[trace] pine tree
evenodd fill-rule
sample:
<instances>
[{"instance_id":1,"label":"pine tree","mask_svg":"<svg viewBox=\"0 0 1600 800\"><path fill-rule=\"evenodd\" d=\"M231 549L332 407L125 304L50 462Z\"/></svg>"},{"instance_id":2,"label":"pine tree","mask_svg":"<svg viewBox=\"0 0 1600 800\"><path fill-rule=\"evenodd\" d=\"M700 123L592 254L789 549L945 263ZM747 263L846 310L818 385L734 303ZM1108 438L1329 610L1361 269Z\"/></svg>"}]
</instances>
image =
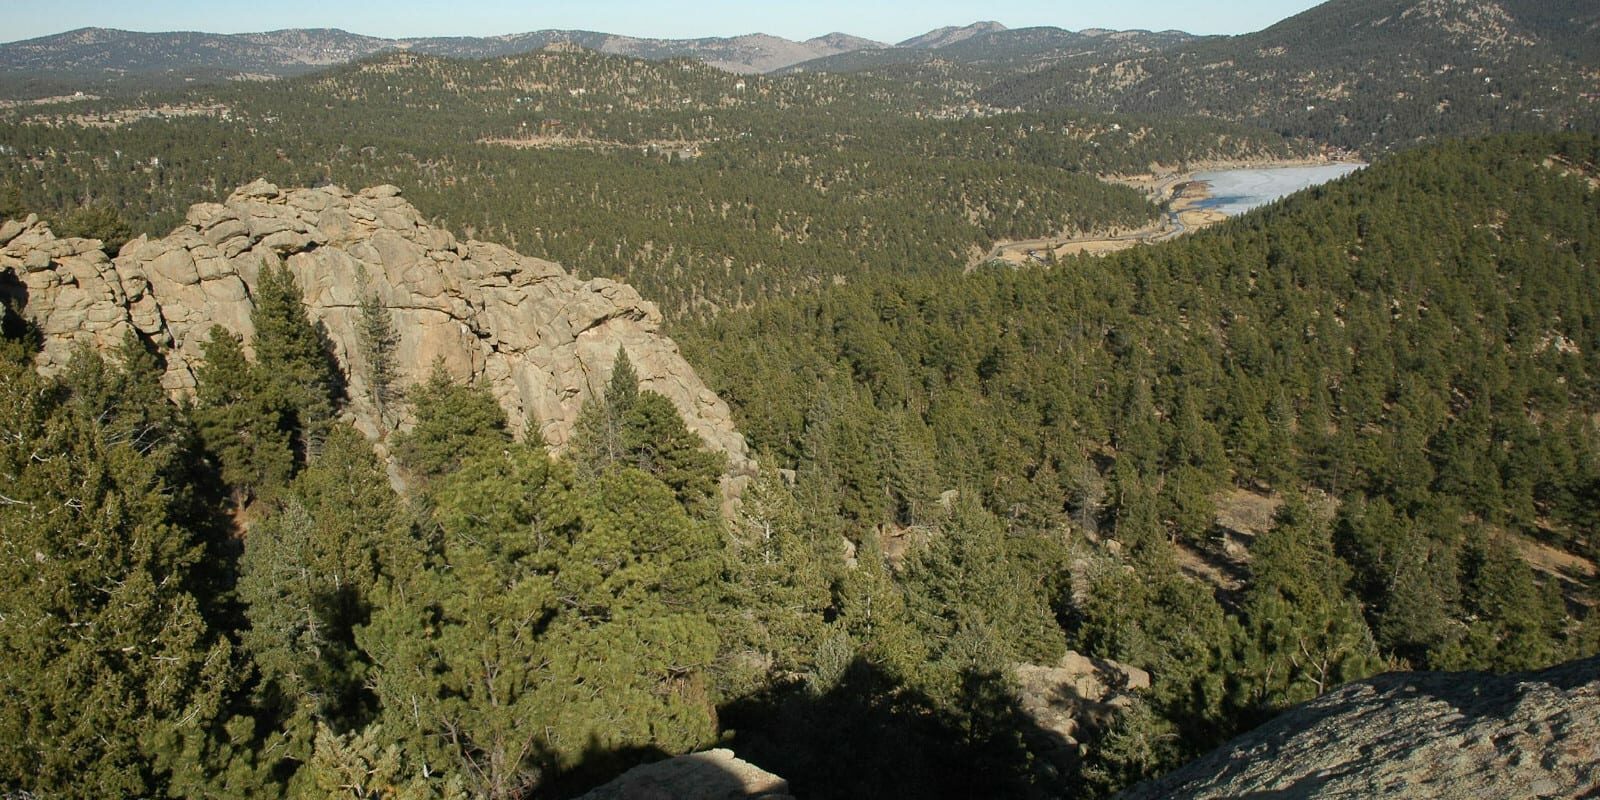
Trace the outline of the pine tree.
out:
<instances>
[{"instance_id":1,"label":"pine tree","mask_svg":"<svg viewBox=\"0 0 1600 800\"><path fill-rule=\"evenodd\" d=\"M552 462L538 449L511 445L500 452L470 458L436 487L434 514L444 537L443 563L378 611L357 637L377 665L372 683L383 705L383 724L414 756L460 771L474 793L496 798L520 796L556 771L574 768L593 747L615 751L648 746L679 753L708 742L714 727L707 677L719 643L705 611L716 603L721 555L715 526L688 516L667 487L640 471L623 467L576 486L565 464Z\"/></svg>"},{"instance_id":2,"label":"pine tree","mask_svg":"<svg viewBox=\"0 0 1600 800\"><path fill-rule=\"evenodd\" d=\"M368 292L361 300L357 325L358 340L362 357L365 364L368 390L380 422L387 424L390 407L398 397L396 351L400 341L389 311L376 292Z\"/></svg>"},{"instance_id":3,"label":"pine tree","mask_svg":"<svg viewBox=\"0 0 1600 800\"><path fill-rule=\"evenodd\" d=\"M768 469L745 489L730 530L723 620L718 620L727 646L732 650L724 667L725 695L731 696L760 687L772 676L816 678L818 654L829 631L824 618L831 606L830 577L841 568L836 552L803 527L803 515L790 490Z\"/></svg>"},{"instance_id":4,"label":"pine tree","mask_svg":"<svg viewBox=\"0 0 1600 800\"><path fill-rule=\"evenodd\" d=\"M402 465L426 484L450 474L469 458L502 450L511 440L505 413L487 390L459 385L452 380L441 362L435 364L427 380L409 393L417 423L413 428L394 436L395 454Z\"/></svg>"},{"instance_id":5,"label":"pine tree","mask_svg":"<svg viewBox=\"0 0 1600 800\"><path fill-rule=\"evenodd\" d=\"M377 611L356 639L375 664L371 684L381 704L383 730L411 757L439 771L462 776L471 795L511 799L537 783L553 763L563 741L550 739L562 699L548 641L550 624L563 611L552 573L578 527L566 480L541 453L524 447L509 447L496 454L473 457L439 481L434 515L444 534L442 562Z\"/></svg>"},{"instance_id":6,"label":"pine tree","mask_svg":"<svg viewBox=\"0 0 1600 800\"><path fill-rule=\"evenodd\" d=\"M640 394L637 376L624 350L619 346L614 358L612 371L605 390L599 399L592 398L584 404L575 424L567 457L581 475L594 476L623 459L626 451L623 429L629 415L636 405Z\"/></svg>"},{"instance_id":7,"label":"pine tree","mask_svg":"<svg viewBox=\"0 0 1600 800\"><path fill-rule=\"evenodd\" d=\"M1334 555L1328 522L1318 518L1304 501L1293 497L1281 508L1274 528L1258 539L1252 553L1252 581L1244 603L1243 655L1240 671L1241 702L1246 709L1268 712L1318 696L1343 683L1368 676L1383 666L1356 601L1348 594L1349 568Z\"/></svg>"},{"instance_id":8,"label":"pine tree","mask_svg":"<svg viewBox=\"0 0 1600 800\"><path fill-rule=\"evenodd\" d=\"M388 482L384 470L365 438L351 427L338 424L331 429L321 455L278 498L273 513L251 526L245 543L239 592L247 604L250 626L241 636L262 675L257 701L262 710L274 716L288 737L286 756L302 762L309 756L315 725L330 725L339 733L360 726L375 713L374 701L365 686L371 659L355 643L355 634L395 583L403 587L420 579L427 548Z\"/></svg>"},{"instance_id":9,"label":"pine tree","mask_svg":"<svg viewBox=\"0 0 1600 800\"><path fill-rule=\"evenodd\" d=\"M917 678L928 662L928 646L911 618L905 595L891 572L875 533L868 532L858 547L855 568L847 570L839 588L839 620L857 645L856 650L869 662L900 682L908 682Z\"/></svg>"},{"instance_id":10,"label":"pine tree","mask_svg":"<svg viewBox=\"0 0 1600 800\"><path fill-rule=\"evenodd\" d=\"M238 337L220 326L213 326L208 340L201 346L205 359L197 369L195 421L206 447L218 460L222 479L234 494L235 506L242 506L252 498L286 484L292 475L294 463L290 432L282 420L283 412L264 390L261 372L247 360Z\"/></svg>"},{"instance_id":11,"label":"pine tree","mask_svg":"<svg viewBox=\"0 0 1600 800\"><path fill-rule=\"evenodd\" d=\"M1065 646L1042 587L1044 578L1028 564L1011 560L1006 550L1006 535L999 521L970 498L963 498L926 547L907 568L906 580L908 603L914 620L933 642L952 642L964 631L979 638L998 655L998 663L1050 663L1059 658Z\"/></svg>"},{"instance_id":12,"label":"pine tree","mask_svg":"<svg viewBox=\"0 0 1600 800\"><path fill-rule=\"evenodd\" d=\"M139 796L201 789L188 781L204 771L184 762L222 722L236 664L229 643L210 627L189 587L204 547L194 534L174 523L179 514L160 476L166 470L159 441L138 441L138 426L122 426L112 397L91 390L81 395L36 375L15 345L6 342L0 366L0 428L9 432L0 443L0 475L7 476L0 494L0 537L18 557L0 561L0 671L6 676L8 700L0 706L0 777L6 785L41 794L74 793ZM82 351L68 371L84 376L104 369L80 361L100 357Z\"/></svg>"},{"instance_id":13,"label":"pine tree","mask_svg":"<svg viewBox=\"0 0 1600 800\"><path fill-rule=\"evenodd\" d=\"M304 768L307 798L344 798L351 800L468 800L463 776L430 774L425 764L420 764L386 735L381 725L376 724L360 731L339 735L324 724L317 727L312 755Z\"/></svg>"},{"instance_id":14,"label":"pine tree","mask_svg":"<svg viewBox=\"0 0 1600 800\"><path fill-rule=\"evenodd\" d=\"M287 268L266 264L262 269L253 295L255 304L252 314L256 363L260 368L261 388L270 404L284 411L283 424L287 427L295 447L297 464L304 465L319 448L333 417L336 403L342 396L343 385L326 336L318 325L312 323L301 299L301 293L293 275Z\"/></svg>"},{"instance_id":15,"label":"pine tree","mask_svg":"<svg viewBox=\"0 0 1600 800\"><path fill-rule=\"evenodd\" d=\"M587 403L578 418L567 457L580 475L592 478L623 465L647 472L672 488L680 503L702 517L716 512L718 481L727 464L724 457L705 449L703 441L687 429L675 407L664 395L639 389L637 377L624 351L619 348L603 400Z\"/></svg>"}]
</instances>

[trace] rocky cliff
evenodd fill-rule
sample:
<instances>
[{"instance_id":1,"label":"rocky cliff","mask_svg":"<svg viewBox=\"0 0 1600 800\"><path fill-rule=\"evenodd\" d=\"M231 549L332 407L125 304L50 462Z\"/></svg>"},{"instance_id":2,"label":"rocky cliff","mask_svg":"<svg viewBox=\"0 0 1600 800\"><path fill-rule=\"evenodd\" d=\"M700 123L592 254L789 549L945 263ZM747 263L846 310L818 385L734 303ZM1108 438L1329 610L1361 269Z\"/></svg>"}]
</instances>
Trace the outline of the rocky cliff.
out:
<instances>
[{"instance_id":1,"label":"rocky cliff","mask_svg":"<svg viewBox=\"0 0 1600 800\"><path fill-rule=\"evenodd\" d=\"M1600 656L1532 673L1497 675L1473 673L1392 673L1347 686L1292 709L1207 756L1163 778L1140 785L1118 796L1124 800L1245 797L1302 798L1551 798L1600 797Z\"/></svg>"},{"instance_id":2,"label":"rocky cliff","mask_svg":"<svg viewBox=\"0 0 1600 800\"><path fill-rule=\"evenodd\" d=\"M39 368L46 373L63 368L77 342L109 349L131 330L157 345L167 357L164 385L177 396L193 390L202 345L214 323L251 339L252 290L264 265L285 265L297 280L312 319L323 324L349 381L349 416L371 437L406 420L379 420L369 399L356 329L361 299L374 292L388 308L399 336L400 386L421 381L437 360L456 378L486 384L508 413L514 430L540 436L557 451L566 444L581 405L604 388L619 347L628 354L645 388L669 397L691 430L728 457L735 475L752 470L744 439L734 428L727 405L705 386L662 331L659 311L627 285L603 279L580 281L556 265L491 243L458 240L448 231L430 226L393 186L381 186L352 193L336 187L284 190L260 180L235 192L225 203L194 205L184 224L163 238L136 238L109 259L95 240L58 238L35 218L0 225L0 290L44 333Z\"/></svg>"}]
</instances>

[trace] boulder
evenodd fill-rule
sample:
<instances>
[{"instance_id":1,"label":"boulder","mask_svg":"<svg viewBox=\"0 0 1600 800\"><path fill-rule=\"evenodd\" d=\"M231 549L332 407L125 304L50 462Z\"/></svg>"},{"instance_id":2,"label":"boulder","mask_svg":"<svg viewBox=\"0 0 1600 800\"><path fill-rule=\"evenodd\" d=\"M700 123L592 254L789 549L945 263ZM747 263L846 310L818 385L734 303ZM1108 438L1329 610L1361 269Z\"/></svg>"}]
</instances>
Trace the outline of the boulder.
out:
<instances>
[{"instance_id":1,"label":"boulder","mask_svg":"<svg viewBox=\"0 0 1600 800\"><path fill-rule=\"evenodd\" d=\"M728 749L715 749L635 767L614 780L581 796L580 800L791 800L787 781L738 758Z\"/></svg>"}]
</instances>

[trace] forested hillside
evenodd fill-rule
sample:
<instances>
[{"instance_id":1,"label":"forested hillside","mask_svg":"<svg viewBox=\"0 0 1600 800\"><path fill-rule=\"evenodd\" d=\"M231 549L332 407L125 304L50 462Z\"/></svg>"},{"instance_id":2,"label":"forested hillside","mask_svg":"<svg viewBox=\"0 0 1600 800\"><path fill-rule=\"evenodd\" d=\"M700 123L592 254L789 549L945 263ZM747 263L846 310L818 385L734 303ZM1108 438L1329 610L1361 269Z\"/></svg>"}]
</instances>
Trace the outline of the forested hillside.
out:
<instances>
[{"instance_id":1,"label":"forested hillside","mask_svg":"<svg viewBox=\"0 0 1600 800\"><path fill-rule=\"evenodd\" d=\"M1000 660L1060 644L1150 669L1156 686L1095 752L1080 779L1102 788L1181 762L1278 709L1387 667L1522 669L1600 647L1592 574L1534 573L1521 557L1536 542L1594 560L1600 484L1596 333L1600 296L1600 139L1506 138L1441 146L1393 158L1341 182L1167 246L1062 262L1043 272L996 270L962 279L882 282L724 316L692 337L689 358L705 366L767 462L793 467L808 529L852 538L865 552L931 527L933 549L900 576L912 609L923 569L1012 558L998 578L933 615L998 649L985 651L950 635L873 639L877 659L916 685L985 652ZM1243 588L1214 586L1182 576L1195 555L1226 563L1225 543L1242 535L1218 525L1218 502L1241 492L1282 501L1272 530L1247 538ZM946 489L981 507L993 551L978 555L937 500ZM1062 629L1026 629L1014 615L1031 598L1050 602ZM775 748L760 762L795 779L806 769Z\"/></svg>"},{"instance_id":2,"label":"forested hillside","mask_svg":"<svg viewBox=\"0 0 1600 800\"><path fill-rule=\"evenodd\" d=\"M477 61L392 52L297 78L0 108L0 797L565 799L644 761L720 746L788 780L796 797L1105 797L1192 759L1298 704L1386 670L1532 670L1600 652L1600 114L1594 92L1599 16L1581 0L1335 0L1253 35L1222 37L972 26L780 75L733 75L689 59L649 61L562 47ZM985 262L997 241L1125 232L1178 216L1202 164L1315 158L1357 149L1373 163L1349 176L1196 232L1180 218L1146 244L1106 255Z\"/></svg>"},{"instance_id":3,"label":"forested hillside","mask_svg":"<svg viewBox=\"0 0 1600 800\"><path fill-rule=\"evenodd\" d=\"M693 331L688 352L732 401L767 467L730 518L711 502L722 466L621 360L560 459L512 438L493 398L440 374L402 390L416 426L385 441L408 490L395 494L369 441L338 420L349 381L334 369L287 273L265 270L256 289L252 347L215 328L194 401L177 407L159 389L160 357L135 338L107 358L86 349L57 378L35 373L25 315L7 314L0 444L4 665L14 697L0 708L0 765L7 789L128 795L321 796L344 787L411 797L559 797L640 760L728 741L811 797L1101 794L1170 767L1291 704L1387 667L1530 668L1598 649L1593 587L1580 576L1535 572L1522 556L1530 545L1593 559L1600 490L1596 340L1600 298L1600 139L1574 136L1461 142L1397 156L1341 182L1174 244L1032 270L873 280L723 315ZM1020 709L1009 675L1015 663L1051 664L1067 647L1149 669L1155 683L1090 739L1069 770L1039 756L1051 741ZM1194 579L1181 567L1223 550L1216 502L1241 489L1279 504L1273 524L1248 540L1238 588ZM381 305L363 327L374 351L388 342Z\"/></svg>"},{"instance_id":4,"label":"forested hillside","mask_svg":"<svg viewBox=\"0 0 1600 800\"><path fill-rule=\"evenodd\" d=\"M1294 136L1305 136L1368 152L1407 146L1444 136L1476 135L1519 130L1593 130L1600 126L1600 96L1596 92L1596 71L1600 66L1600 11L1584 0L1332 0L1255 33L1202 40L1112 62L1093 58L1069 59L1042 71L1012 75L978 94L982 101L997 105L1192 114L1251 122Z\"/></svg>"},{"instance_id":5,"label":"forested hillside","mask_svg":"<svg viewBox=\"0 0 1600 800\"><path fill-rule=\"evenodd\" d=\"M1144 172L1151 163L1290 156L1315 148L1228 124L1160 118L1109 118L1071 114L1019 115L956 122L917 118L921 111L947 102L940 90L846 76L738 77L683 60L664 64L583 53L543 53L470 63L399 54L313 77L142 101L150 118L118 116L124 104L107 101L0 112L0 180L19 191L24 206L67 222L66 231L108 232L113 247L128 235L167 233L191 203L213 200L258 177L286 186L334 183L354 187L391 183L453 229L561 262L583 275L624 278L674 317L701 314L874 273L953 272L1000 239L1139 226L1159 212L1135 191L1096 180L1095 174Z\"/></svg>"}]
</instances>

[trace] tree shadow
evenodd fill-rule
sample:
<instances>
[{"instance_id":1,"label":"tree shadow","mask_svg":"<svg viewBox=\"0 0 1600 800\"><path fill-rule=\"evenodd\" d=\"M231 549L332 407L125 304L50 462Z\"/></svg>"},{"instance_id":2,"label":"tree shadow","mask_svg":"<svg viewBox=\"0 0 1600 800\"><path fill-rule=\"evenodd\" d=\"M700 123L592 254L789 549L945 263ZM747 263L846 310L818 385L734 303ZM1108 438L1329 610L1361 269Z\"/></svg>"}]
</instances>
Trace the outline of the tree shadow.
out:
<instances>
[{"instance_id":1,"label":"tree shadow","mask_svg":"<svg viewBox=\"0 0 1600 800\"><path fill-rule=\"evenodd\" d=\"M1071 748L1062 736L1039 727L1021 708L1003 679L996 673L975 671L962 674L953 701L941 703L899 681L878 666L857 657L832 690L818 696L800 687L786 687L736 701L721 708L722 722L737 755L787 779L795 796L815 800L834 798L891 797L950 798L1059 796L1067 778L1037 754Z\"/></svg>"},{"instance_id":2,"label":"tree shadow","mask_svg":"<svg viewBox=\"0 0 1600 800\"><path fill-rule=\"evenodd\" d=\"M0 271L0 336L6 339L19 339L28 338L36 333L34 327L23 314L28 302L28 287L20 279L17 273L10 270Z\"/></svg>"},{"instance_id":3,"label":"tree shadow","mask_svg":"<svg viewBox=\"0 0 1600 800\"><path fill-rule=\"evenodd\" d=\"M1061 735L1039 727L1017 702L1007 682L995 672L971 671L961 675L952 699L941 703L864 659L856 658L831 690L818 695L799 685L781 686L727 703L719 709L724 734L719 746L730 748L738 758L783 779L787 786L751 782L751 774L709 752L673 759L657 748L606 749L593 743L575 767L542 783L535 796L591 800L636 799L795 797L810 800L883 797L956 798L1041 798L1066 796L1076 784L1076 747ZM658 762L627 773L631 767Z\"/></svg>"}]
</instances>

